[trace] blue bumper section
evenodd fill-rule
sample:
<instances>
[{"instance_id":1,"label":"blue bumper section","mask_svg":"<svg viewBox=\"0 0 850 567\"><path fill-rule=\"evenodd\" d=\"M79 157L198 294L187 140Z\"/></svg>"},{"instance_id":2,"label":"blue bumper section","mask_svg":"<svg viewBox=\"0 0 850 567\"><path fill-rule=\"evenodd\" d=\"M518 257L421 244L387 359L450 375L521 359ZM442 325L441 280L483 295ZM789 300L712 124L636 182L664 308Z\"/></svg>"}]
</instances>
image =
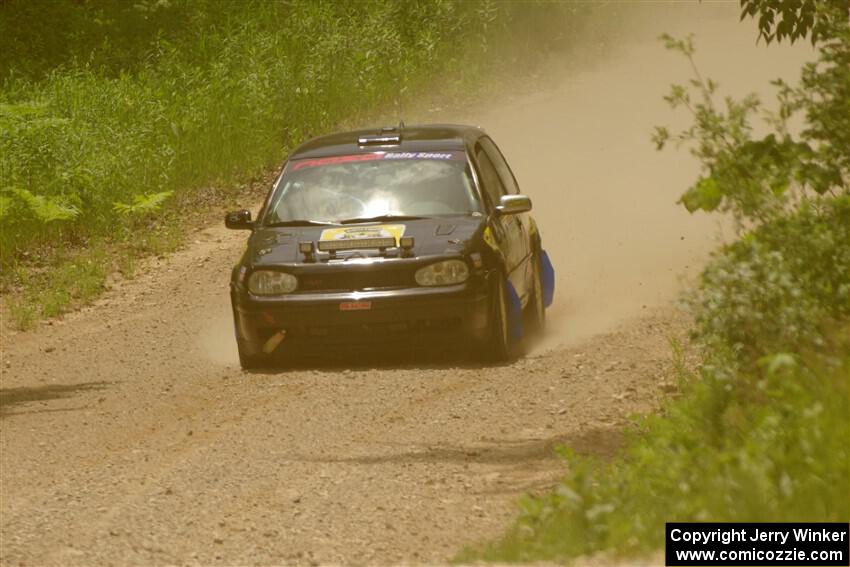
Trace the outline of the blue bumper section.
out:
<instances>
[{"instance_id":1,"label":"blue bumper section","mask_svg":"<svg viewBox=\"0 0 850 567\"><path fill-rule=\"evenodd\" d=\"M514 287L509 280L506 283L507 290L509 311L508 315L510 338L512 342L519 342L523 336L522 309L521 301Z\"/></svg>"},{"instance_id":2,"label":"blue bumper section","mask_svg":"<svg viewBox=\"0 0 850 567\"><path fill-rule=\"evenodd\" d=\"M543 291L544 301L545 307L549 307L553 303L555 288L555 274L554 269L547 253L543 250L541 257L541 283Z\"/></svg>"}]
</instances>

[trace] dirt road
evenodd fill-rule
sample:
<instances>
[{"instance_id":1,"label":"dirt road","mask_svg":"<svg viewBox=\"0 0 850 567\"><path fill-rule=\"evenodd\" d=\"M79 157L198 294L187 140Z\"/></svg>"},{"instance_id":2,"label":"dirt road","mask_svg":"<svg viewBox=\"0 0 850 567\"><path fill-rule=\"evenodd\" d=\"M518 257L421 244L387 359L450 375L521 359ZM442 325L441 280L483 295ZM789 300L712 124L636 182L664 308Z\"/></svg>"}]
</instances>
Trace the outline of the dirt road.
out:
<instances>
[{"instance_id":1,"label":"dirt road","mask_svg":"<svg viewBox=\"0 0 850 567\"><path fill-rule=\"evenodd\" d=\"M601 455L615 450L628 413L650 411L667 390L668 336L681 333L684 322L669 306L677 291L677 276L699 265L718 231L708 220L690 217L673 204L678 194L694 177L697 167L685 153L656 154L648 141L652 125L672 122L661 97L670 82L687 80L688 66L654 41L659 32L696 32L705 73L745 93L781 73L792 76L806 49L755 48L753 26L738 24L734 4L706 4L674 9L667 4L647 4L618 17L630 20L590 32L581 49L553 63L543 91L525 95L521 86L485 110L452 117L432 112L426 120L460 120L485 125L507 154L524 189L533 196L538 221L558 270L558 293L547 338L526 357L506 366L481 367L472 361L433 354L411 358L346 360L331 366L320 361L289 371L242 373L235 360L227 293L228 271L238 256L245 236L212 226L184 250L156 263L140 278L117 286L97 306L31 332L3 335L0 369L0 561L4 564L228 564L437 562L449 558L464 545L496 537L509 524L519 494L551 486L564 469L551 450L558 443Z\"/></svg>"}]
</instances>

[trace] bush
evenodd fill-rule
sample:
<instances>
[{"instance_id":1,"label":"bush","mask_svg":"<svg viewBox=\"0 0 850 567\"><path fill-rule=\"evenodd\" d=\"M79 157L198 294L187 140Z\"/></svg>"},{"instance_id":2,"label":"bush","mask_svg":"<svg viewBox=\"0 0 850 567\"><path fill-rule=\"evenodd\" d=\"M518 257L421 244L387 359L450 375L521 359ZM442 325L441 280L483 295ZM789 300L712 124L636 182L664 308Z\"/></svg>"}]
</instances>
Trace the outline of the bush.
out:
<instances>
[{"instance_id":1,"label":"bush","mask_svg":"<svg viewBox=\"0 0 850 567\"><path fill-rule=\"evenodd\" d=\"M732 352L737 363L753 363L766 353L812 350L823 346L823 332L831 326L850 318L850 231L850 196L804 204L796 214L779 218L754 230L715 255L703 272L699 289L691 298L698 326L697 336L708 352Z\"/></svg>"}]
</instances>

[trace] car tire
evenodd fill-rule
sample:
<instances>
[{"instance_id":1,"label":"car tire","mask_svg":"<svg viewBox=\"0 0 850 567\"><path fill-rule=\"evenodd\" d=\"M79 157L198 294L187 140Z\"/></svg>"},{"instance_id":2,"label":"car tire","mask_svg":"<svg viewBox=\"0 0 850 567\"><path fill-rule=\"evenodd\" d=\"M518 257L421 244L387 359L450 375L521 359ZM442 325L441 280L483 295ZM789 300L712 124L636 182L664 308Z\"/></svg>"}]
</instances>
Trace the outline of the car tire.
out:
<instances>
[{"instance_id":1,"label":"car tire","mask_svg":"<svg viewBox=\"0 0 850 567\"><path fill-rule=\"evenodd\" d=\"M540 334L545 330L546 320L546 310L542 282L542 273L540 252L539 250L534 253L532 261L533 265L532 288L532 296L526 308L526 315L527 327L531 334Z\"/></svg>"},{"instance_id":2,"label":"car tire","mask_svg":"<svg viewBox=\"0 0 850 567\"><path fill-rule=\"evenodd\" d=\"M266 355L258 354L248 354L240 341L237 340L237 347L240 365L242 369L246 370L262 368L266 365L267 361Z\"/></svg>"},{"instance_id":3,"label":"car tire","mask_svg":"<svg viewBox=\"0 0 850 567\"><path fill-rule=\"evenodd\" d=\"M484 345L483 352L485 359L492 362L504 362L510 359L513 350L510 337L509 308L507 301L506 278L501 272L494 277L494 281L491 287L490 312L489 322L490 330L489 336Z\"/></svg>"}]
</instances>

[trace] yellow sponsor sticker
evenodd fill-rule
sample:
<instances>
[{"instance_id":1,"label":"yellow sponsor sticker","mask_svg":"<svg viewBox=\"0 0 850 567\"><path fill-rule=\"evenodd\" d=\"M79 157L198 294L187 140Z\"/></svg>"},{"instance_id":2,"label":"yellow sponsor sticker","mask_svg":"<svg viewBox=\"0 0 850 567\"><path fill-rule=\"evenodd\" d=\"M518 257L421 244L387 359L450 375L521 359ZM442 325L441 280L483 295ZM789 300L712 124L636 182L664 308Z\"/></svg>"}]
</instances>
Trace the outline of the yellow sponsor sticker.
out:
<instances>
[{"instance_id":1,"label":"yellow sponsor sticker","mask_svg":"<svg viewBox=\"0 0 850 567\"><path fill-rule=\"evenodd\" d=\"M331 228L323 230L320 236L320 241L333 241L357 239L372 238L386 238L391 237L397 241L405 234L406 225L381 225L359 226Z\"/></svg>"},{"instance_id":2,"label":"yellow sponsor sticker","mask_svg":"<svg viewBox=\"0 0 850 567\"><path fill-rule=\"evenodd\" d=\"M499 251L499 247L491 231L490 227L486 227L483 233L483 238L486 244L491 247L495 251Z\"/></svg>"}]
</instances>

